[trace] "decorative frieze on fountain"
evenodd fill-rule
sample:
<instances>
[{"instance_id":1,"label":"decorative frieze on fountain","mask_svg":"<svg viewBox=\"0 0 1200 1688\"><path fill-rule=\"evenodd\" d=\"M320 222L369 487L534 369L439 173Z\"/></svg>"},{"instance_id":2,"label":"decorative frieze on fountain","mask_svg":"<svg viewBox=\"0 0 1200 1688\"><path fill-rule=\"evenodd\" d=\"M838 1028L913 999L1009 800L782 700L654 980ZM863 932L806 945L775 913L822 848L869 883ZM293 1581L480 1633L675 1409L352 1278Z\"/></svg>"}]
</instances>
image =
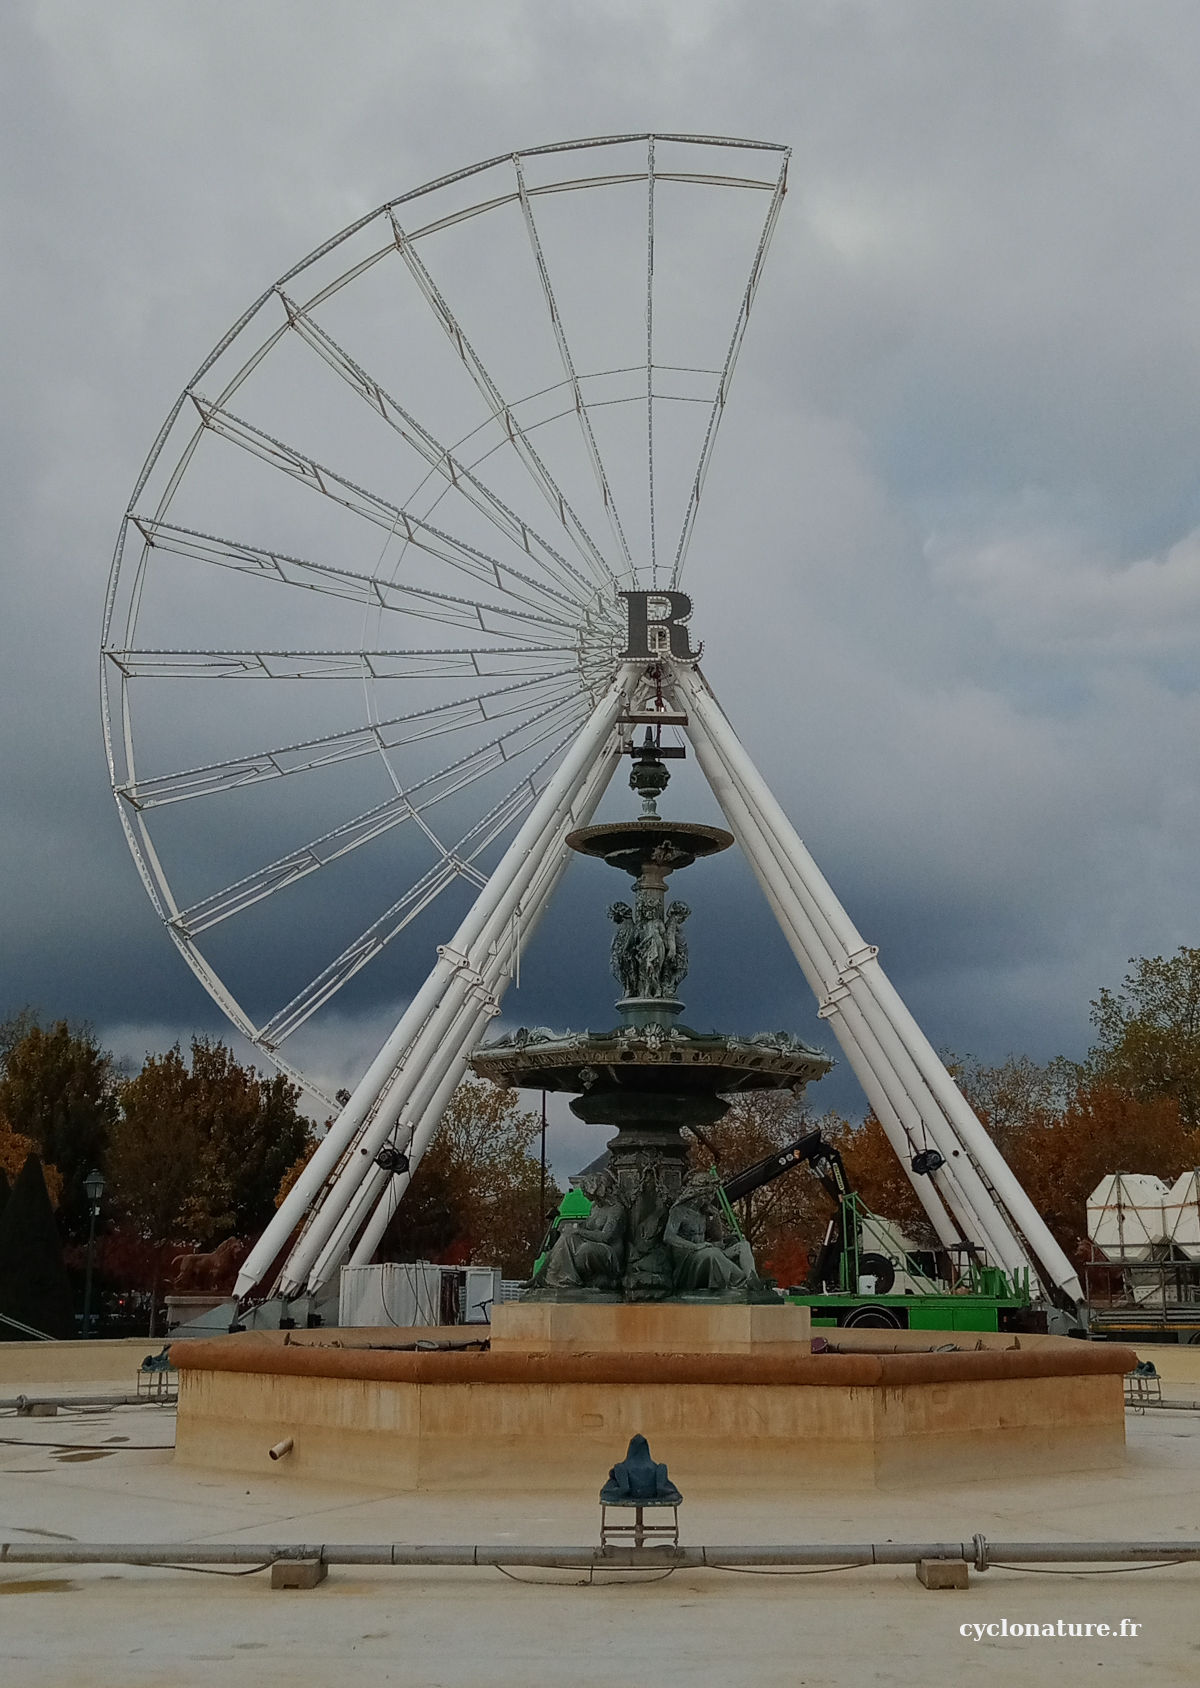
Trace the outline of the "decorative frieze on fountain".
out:
<instances>
[{"instance_id":1,"label":"decorative frieze on fountain","mask_svg":"<svg viewBox=\"0 0 1200 1688\"><path fill-rule=\"evenodd\" d=\"M736 1093L762 1089L800 1091L830 1069L830 1058L786 1032L735 1035L697 1032L680 1021L685 1006L676 995L689 969L683 926L692 911L681 901L667 902L667 877L732 845L732 835L718 828L660 818L656 805L670 778L650 728L636 750L629 784L643 799L640 819L589 826L568 836L570 847L631 875L632 900L612 903L607 913L617 928L611 950L612 969L623 994L616 1004L618 1023L611 1031L574 1033L524 1027L479 1049L470 1061L475 1073L503 1086L572 1093L571 1111L588 1124L615 1126L605 1166L581 1183L593 1206L588 1218L564 1227L524 1298L551 1301L629 1301L778 1302L779 1294L758 1274L749 1245L727 1220L715 1180L708 1173L689 1173L685 1129L702 1131L723 1117Z\"/></svg>"}]
</instances>

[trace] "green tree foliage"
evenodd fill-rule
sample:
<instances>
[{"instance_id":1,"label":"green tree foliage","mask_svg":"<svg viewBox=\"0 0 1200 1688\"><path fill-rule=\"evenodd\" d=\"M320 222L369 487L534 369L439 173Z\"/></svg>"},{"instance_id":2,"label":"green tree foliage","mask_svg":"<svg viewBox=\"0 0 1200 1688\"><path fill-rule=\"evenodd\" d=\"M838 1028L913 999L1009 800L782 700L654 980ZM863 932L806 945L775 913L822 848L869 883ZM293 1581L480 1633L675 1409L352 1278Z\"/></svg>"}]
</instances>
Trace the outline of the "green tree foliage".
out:
<instances>
[{"instance_id":1,"label":"green tree foliage","mask_svg":"<svg viewBox=\"0 0 1200 1688\"><path fill-rule=\"evenodd\" d=\"M1138 1098L1171 1097L1177 1102L1185 1127L1192 1132L1200 1123L1200 948L1181 946L1172 957L1131 958L1130 970L1118 991L1103 989L1091 1005L1091 1017L1098 1037L1087 1062L1092 1074Z\"/></svg>"},{"instance_id":2,"label":"green tree foliage","mask_svg":"<svg viewBox=\"0 0 1200 1688\"><path fill-rule=\"evenodd\" d=\"M131 1219L139 1235L155 1241L183 1236L190 1215L203 1137L189 1070L177 1045L162 1056L148 1056L139 1074L121 1087L119 1116L111 1132L107 1166L110 1201Z\"/></svg>"},{"instance_id":3,"label":"green tree foliage","mask_svg":"<svg viewBox=\"0 0 1200 1688\"><path fill-rule=\"evenodd\" d=\"M1032 1127L1061 1112L1080 1084L1080 1067L1059 1057L1042 1066L1025 1056L1011 1055L998 1064L988 1065L970 1056L962 1058L944 1054L943 1058L952 1076L998 1146L1006 1155L1010 1146Z\"/></svg>"},{"instance_id":4,"label":"green tree foliage","mask_svg":"<svg viewBox=\"0 0 1200 1688\"><path fill-rule=\"evenodd\" d=\"M115 1112L115 1073L111 1054L101 1049L88 1027L73 1029L65 1019L45 1027L27 1011L0 1025L0 1114L9 1130L33 1143L41 1159L57 1168L62 1180L58 1222L66 1236L77 1239L86 1235L89 1217L83 1183L92 1168L102 1165Z\"/></svg>"},{"instance_id":5,"label":"green tree foliage","mask_svg":"<svg viewBox=\"0 0 1200 1688\"><path fill-rule=\"evenodd\" d=\"M501 1266L507 1276L526 1276L545 1228L540 1207L540 1159L535 1150L541 1127L538 1115L521 1111L517 1094L469 1077L459 1086L378 1251L378 1259L473 1261ZM548 1179L546 1201L552 1210L561 1199L561 1191Z\"/></svg>"},{"instance_id":6,"label":"green tree foliage","mask_svg":"<svg viewBox=\"0 0 1200 1688\"><path fill-rule=\"evenodd\" d=\"M120 1115L113 1128L108 1165L114 1200L130 1217L144 1237L156 1240L180 1236L208 1248L232 1235L249 1236L261 1231L274 1212L276 1193L286 1172L313 1143L311 1122L298 1112L299 1090L281 1076L265 1077L237 1062L225 1044L205 1038L193 1038L188 1062L177 1045L164 1055L148 1057L140 1073L120 1087Z\"/></svg>"},{"instance_id":7,"label":"green tree foliage","mask_svg":"<svg viewBox=\"0 0 1200 1688\"><path fill-rule=\"evenodd\" d=\"M19 1173L0 1218L0 1313L53 1338L71 1338L76 1334L72 1296L63 1260L62 1246L38 1156L30 1155ZM0 1340L24 1340L23 1333L11 1326L0 1324Z\"/></svg>"}]
</instances>

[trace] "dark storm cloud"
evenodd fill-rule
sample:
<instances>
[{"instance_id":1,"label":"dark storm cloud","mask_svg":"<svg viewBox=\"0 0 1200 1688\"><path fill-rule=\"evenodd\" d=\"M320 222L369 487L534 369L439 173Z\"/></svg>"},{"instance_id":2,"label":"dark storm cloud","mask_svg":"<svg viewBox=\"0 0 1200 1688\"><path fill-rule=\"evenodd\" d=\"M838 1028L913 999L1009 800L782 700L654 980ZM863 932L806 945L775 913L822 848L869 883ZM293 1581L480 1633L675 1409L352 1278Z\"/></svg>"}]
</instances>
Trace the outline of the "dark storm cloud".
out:
<instances>
[{"instance_id":1,"label":"dark storm cloud","mask_svg":"<svg viewBox=\"0 0 1200 1688\"><path fill-rule=\"evenodd\" d=\"M537 3L88 5L11 4L0 20L7 140L4 279L8 332L3 427L5 757L0 835L5 883L1 1003L86 1015L130 1047L220 1020L160 932L128 858L105 781L96 704L96 643L108 558L128 490L166 409L201 356L267 282L318 241L394 193L476 158L570 135L653 128L759 135L796 146L789 194L709 484L690 567L709 673L748 746L935 1041L989 1055L1083 1048L1088 997L1120 976L1126 957L1197 940L1197 639L1200 634L1200 230L1195 219L1200 19L1190 5L1048 4ZM693 989L706 1023L818 1025L745 870L712 867L713 904L697 910ZM535 939L506 1017L597 1022L608 1009L597 877L577 875ZM325 1032L322 1078L352 1077L388 1013L364 980L351 1015ZM595 951L595 980L573 983L579 933Z\"/></svg>"}]
</instances>

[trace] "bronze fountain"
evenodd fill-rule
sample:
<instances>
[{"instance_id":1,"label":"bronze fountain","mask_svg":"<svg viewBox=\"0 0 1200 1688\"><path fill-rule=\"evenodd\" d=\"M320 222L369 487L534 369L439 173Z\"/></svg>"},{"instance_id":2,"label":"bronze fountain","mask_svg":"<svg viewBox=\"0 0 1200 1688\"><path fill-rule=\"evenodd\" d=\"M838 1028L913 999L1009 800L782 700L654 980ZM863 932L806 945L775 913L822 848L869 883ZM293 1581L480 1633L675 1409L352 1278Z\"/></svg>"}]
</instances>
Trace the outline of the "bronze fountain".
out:
<instances>
[{"instance_id":1,"label":"bronze fountain","mask_svg":"<svg viewBox=\"0 0 1200 1688\"><path fill-rule=\"evenodd\" d=\"M684 1006L676 994L689 968L683 926L691 911L683 901L667 902L667 876L730 847L733 835L715 827L660 818L656 805L670 778L655 729L647 728L644 743L634 746L630 785L643 799L640 819L586 826L568 836L568 845L632 876L632 900L612 903L607 914L616 926L610 961L623 994L616 1004L619 1023L609 1032L557 1033L547 1028L522 1028L478 1049L470 1061L476 1074L503 1086L571 1092L571 1111L584 1122L617 1127L603 1166L580 1181L593 1206L589 1217L564 1226L523 1298L564 1301L632 1301L775 1302L782 1299L756 1268L749 1246L729 1222L712 1175L687 1171L688 1149L681 1130L702 1131L725 1115L735 1094L753 1090L801 1090L833 1065L828 1057L784 1031L747 1037L695 1031L680 1021Z\"/></svg>"}]
</instances>

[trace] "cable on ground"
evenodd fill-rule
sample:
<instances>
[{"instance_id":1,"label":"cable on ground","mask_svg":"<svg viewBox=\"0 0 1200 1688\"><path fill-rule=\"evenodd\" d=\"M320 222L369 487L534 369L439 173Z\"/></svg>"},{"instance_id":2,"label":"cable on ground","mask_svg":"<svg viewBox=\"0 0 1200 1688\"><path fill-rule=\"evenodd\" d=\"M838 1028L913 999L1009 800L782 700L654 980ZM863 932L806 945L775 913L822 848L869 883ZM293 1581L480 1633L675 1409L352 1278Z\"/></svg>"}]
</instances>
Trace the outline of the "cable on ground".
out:
<instances>
[{"instance_id":1,"label":"cable on ground","mask_svg":"<svg viewBox=\"0 0 1200 1688\"><path fill-rule=\"evenodd\" d=\"M765 1576L801 1576L825 1574L870 1566L875 1562L869 1561L862 1561L839 1565L806 1568L760 1567L724 1565L706 1560L706 1568L732 1573Z\"/></svg>"},{"instance_id":2,"label":"cable on ground","mask_svg":"<svg viewBox=\"0 0 1200 1688\"><path fill-rule=\"evenodd\" d=\"M1107 1574L1122 1574L1159 1569L1194 1562L1186 1559L1172 1559L1160 1562L1152 1562L1112 1567L1100 1567L1088 1570L1068 1570L1051 1567L989 1560L987 1569L1007 1569L1022 1573L1067 1576L1091 1576Z\"/></svg>"},{"instance_id":3,"label":"cable on ground","mask_svg":"<svg viewBox=\"0 0 1200 1688\"><path fill-rule=\"evenodd\" d=\"M199 1565L169 1564L160 1564L154 1561L152 1569L165 1569L202 1574L231 1577L242 1577L257 1574L270 1568L274 1561L267 1561L260 1564L237 1570L230 1570Z\"/></svg>"},{"instance_id":4,"label":"cable on ground","mask_svg":"<svg viewBox=\"0 0 1200 1688\"><path fill-rule=\"evenodd\" d=\"M0 1437L0 1445L9 1445L55 1451L62 1449L78 1451L113 1453L128 1451L172 1451L175 1444L133 1444L123 1443L114 1445L98 1444L79 1444L71 1442L43 1441L32 1439Z\"/></svg>"},{"instance_id":5,"label":"cable on ground","mask_svg":"<svg viewBox=\"0 0 1200 1688\"><path fill-rule=\"evenodd\" d=\"M596 1569L617 1573L630 1573L643 1582L659 1582L667 1579L681 1567L673 1566L664 1569L647 1567L645 1571L635 1566L589 1566L587 1578L564 1580L520 1576L501 1565L491 1566L510 1580L532 1586L571 1587L612 1586L607 1584L595 1585L594 1574Z\"/></svg>"}]
</instances>

